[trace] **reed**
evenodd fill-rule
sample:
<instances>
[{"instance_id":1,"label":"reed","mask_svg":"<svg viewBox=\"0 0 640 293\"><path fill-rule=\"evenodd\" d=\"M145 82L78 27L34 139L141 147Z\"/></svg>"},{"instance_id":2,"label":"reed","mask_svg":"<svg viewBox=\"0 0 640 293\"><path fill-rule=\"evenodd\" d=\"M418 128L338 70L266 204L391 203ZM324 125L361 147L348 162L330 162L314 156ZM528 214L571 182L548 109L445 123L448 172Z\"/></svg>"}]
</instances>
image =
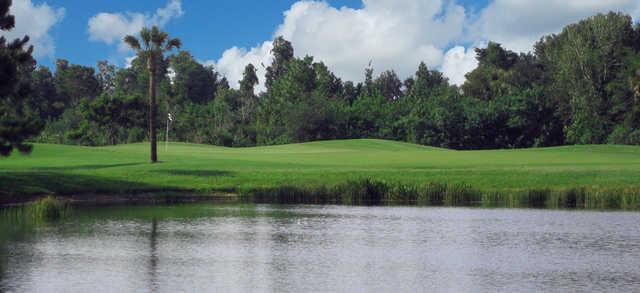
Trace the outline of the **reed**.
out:
<instances>
[{"instance_id":1,"label":"reed","mask_svg":"<svg viewBox=\"0 0 640 293\"><path fill-rule=\"evenodd\" d=\"M640 209L640 188L614 189L576 188L556 190L548 189L527 189L507 191L482 191L467 184L451 183L429 183L421 185L404 184L368 178L364 178L333 186L307 186L303 187L289 186L270 188L252 189L241 193L241 197L249 202L258 203L289 204L335 204L358 205L409 205L432 206L474 206L520 208L574 208L597 209L615 209L636 210Z\"/></svg>"},{"instance_id":2,"label":"reed","mask_svg":"<svg viewBox=\"0 0 640 293\"><path fill-rule=\"evenodd\" d=\"M389 202L389 198L388 196L390 188L389 184L383 181L367 178L361 179L349 181L334 188L333 193L334 196L340 199L341 203L355 205L380 205Z\"/></svg>"},{"instance_id":3,"label":"reed","mask_svg":"<svg viewBox=\"0 0 640 293\"><path fill-rule=\"evenodd\" d=\"M52 221L57 220L63 217L66 213L67 209L67 205L63 202L52 196L48 196L39 199L29 204L26 210L29 215L38 220Z\"/></svg>"}]
</instances>

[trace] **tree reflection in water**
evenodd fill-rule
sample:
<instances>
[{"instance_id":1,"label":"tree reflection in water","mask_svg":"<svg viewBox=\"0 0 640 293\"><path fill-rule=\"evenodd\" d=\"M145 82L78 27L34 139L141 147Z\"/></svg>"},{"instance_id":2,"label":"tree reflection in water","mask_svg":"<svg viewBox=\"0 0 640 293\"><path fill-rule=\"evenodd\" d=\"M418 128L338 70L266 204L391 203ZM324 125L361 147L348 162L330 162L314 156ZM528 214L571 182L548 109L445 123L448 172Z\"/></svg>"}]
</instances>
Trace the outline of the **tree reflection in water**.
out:
<instances>
[{"instance_id":1,"label":"tree reflection in water","mask_svg":"<svg viewBox=\"0 0 640 293\"><path fill-rule=\"evenodd\" d=\"M157 243L157 233L158 235L157 229L158 223L157 219L153 218L151 223L150 240L149 268L148 272L149 276L149 287L152 292L156 292L158 288L157 271L158 262Z\"/></svg>"}]
</instances>

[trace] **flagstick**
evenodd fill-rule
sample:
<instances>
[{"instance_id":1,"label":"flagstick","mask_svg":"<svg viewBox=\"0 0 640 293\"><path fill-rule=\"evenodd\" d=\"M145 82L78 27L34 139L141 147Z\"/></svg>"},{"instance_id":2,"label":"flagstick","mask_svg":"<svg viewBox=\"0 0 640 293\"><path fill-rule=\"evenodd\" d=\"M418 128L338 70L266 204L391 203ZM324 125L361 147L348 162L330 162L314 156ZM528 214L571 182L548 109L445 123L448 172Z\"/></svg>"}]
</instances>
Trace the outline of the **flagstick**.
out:
<instances>
[{"instance_id":1,"label":"flagstick","mask_svg":"<svg viewBox=\"0 0 640 293\"><path fill-rule=\"evenodd\" d=\"M174 121L172 120L174 119L170 112L167 116L166 126L166 130L165 145L165 152L169 151L168 150L169 131L169 124Z\"/></svg>"},{"instance_id":2,"label":"flagstick","mask_svg":"<svg viewBox=\"0 0 640 293\"><path fill-rule=\"evenodd\" d=\"M169 119L167 119L166 129L166 133L165 148L165 152L169 151L168 150L168 146L169 132Z\"/></svg>"}]
</instances>

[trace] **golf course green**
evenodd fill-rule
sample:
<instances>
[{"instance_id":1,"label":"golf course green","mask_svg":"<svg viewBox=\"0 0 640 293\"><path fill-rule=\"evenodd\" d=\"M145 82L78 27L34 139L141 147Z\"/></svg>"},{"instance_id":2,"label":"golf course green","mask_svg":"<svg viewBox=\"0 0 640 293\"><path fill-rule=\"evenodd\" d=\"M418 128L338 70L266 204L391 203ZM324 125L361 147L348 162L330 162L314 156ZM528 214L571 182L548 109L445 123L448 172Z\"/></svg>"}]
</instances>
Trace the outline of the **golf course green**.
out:
<instances>
[{"instance_id":1,"label":"golf course green","mask_svg":"<svg viewBox=\"0 0 640 293\"><path fill-rule=\"evenodd\" d=\"M101 147L90 147L36 144L32 153L28 155L15 154L7 158L0 159L0 196L91 194L113 194L174 191L194 192L203 194L219 192L233 193L245 190L276 188L284 186L301 187L335 186L351 180L360 180L364 178L397 184L420 185L433 183L444 184L462 184L482 193L506 193L533 190L564 190L580 188L590 190L625 190L637 193L640 186L640 146L592 145L510 150L455 151L392 141L364 139L327 141L266 147L234 148L179 143L161 144L159 150L160 163L148 164L148 143Z\"/></svg>"}]
</instances>

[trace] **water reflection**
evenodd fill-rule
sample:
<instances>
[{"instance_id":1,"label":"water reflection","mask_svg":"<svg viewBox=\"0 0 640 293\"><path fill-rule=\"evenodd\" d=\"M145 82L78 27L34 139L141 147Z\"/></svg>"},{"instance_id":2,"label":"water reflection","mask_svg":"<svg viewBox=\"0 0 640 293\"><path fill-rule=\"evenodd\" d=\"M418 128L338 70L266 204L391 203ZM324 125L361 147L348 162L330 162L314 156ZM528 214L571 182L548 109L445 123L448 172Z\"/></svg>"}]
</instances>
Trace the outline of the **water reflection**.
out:
<instances>
[{"instance_id":1,"label":"water reflection","mask_svg":"<svg viewBox=\"0 0 640 293\"><path fill-rule=\"evenodd\" d=\"M83 210L55 225L18 225L16 218L1 217L0 222L0 291L119 291L152 291L156 292L201 291L442 291L635 291L640 283L640 229L635 228L640 219L640 213L609 212L436 208L305 206L239 206L186 205L182 206L108 208Z\"/></svg>"},{"instance_id":2,"label":"water reflection","mask_svg":"<svg viewBox=\"0 0 640 293\"><path fill-rule=\"evenodd\" d=\"M158 221L154 218L151 223L151 228L149 240L150 245L149 270L148 269L149 275L149 288L154 292L158 291L157 272L158 263L157 242L157 231Z\"/></svg>"}]
</instances>

